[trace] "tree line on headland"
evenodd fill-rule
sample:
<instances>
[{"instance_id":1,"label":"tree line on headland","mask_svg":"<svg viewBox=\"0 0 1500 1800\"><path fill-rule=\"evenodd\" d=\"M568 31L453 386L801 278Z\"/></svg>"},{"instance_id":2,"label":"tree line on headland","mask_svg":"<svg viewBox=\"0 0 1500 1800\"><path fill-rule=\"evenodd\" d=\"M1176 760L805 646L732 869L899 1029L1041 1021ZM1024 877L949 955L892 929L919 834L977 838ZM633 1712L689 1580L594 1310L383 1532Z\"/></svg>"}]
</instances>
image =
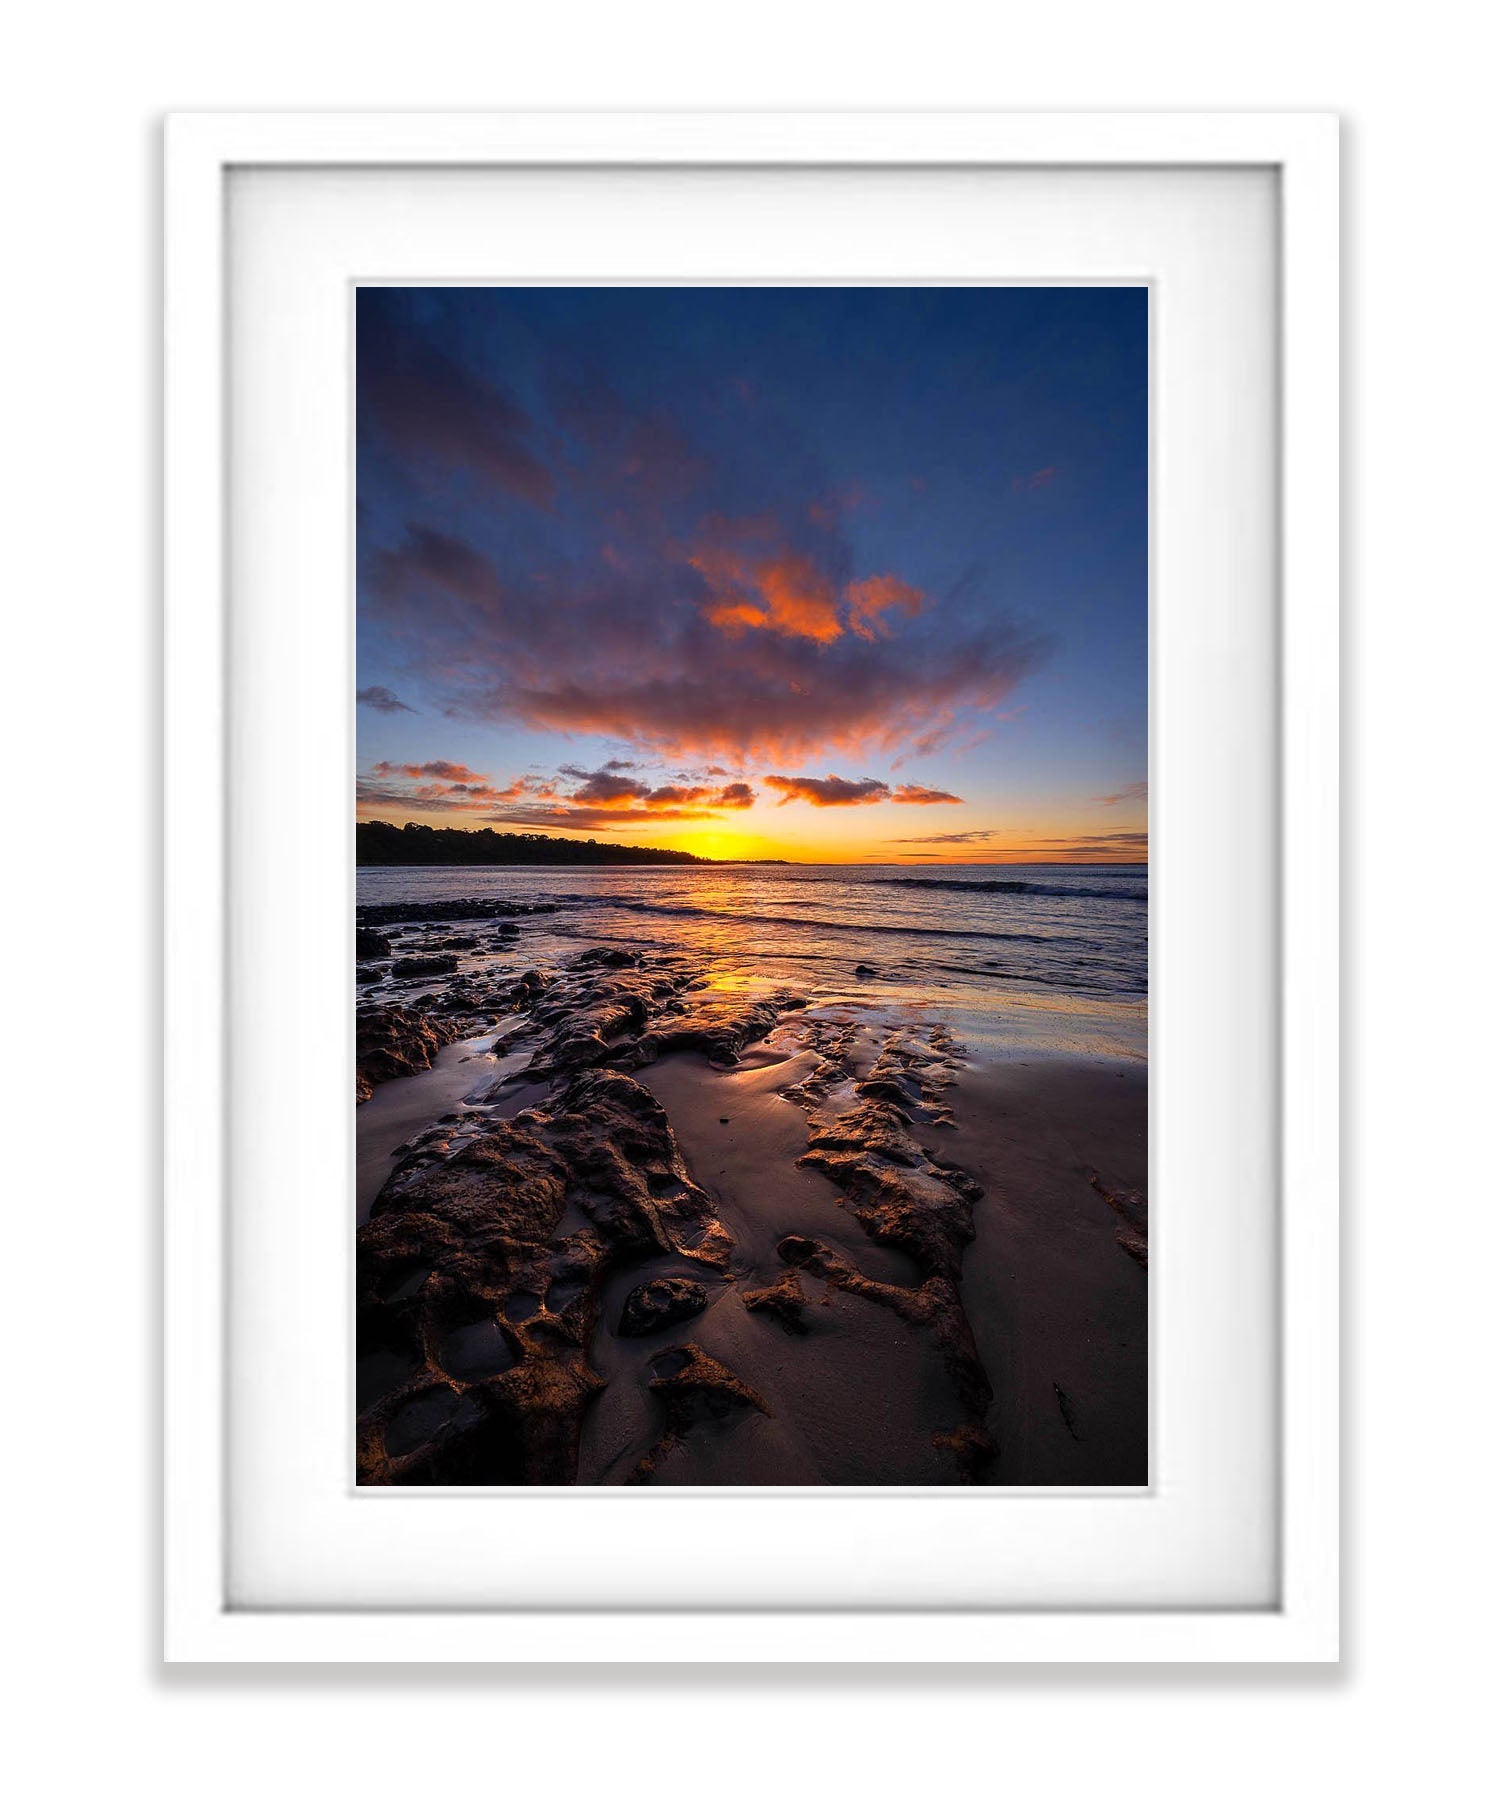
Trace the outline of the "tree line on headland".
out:
<instances>
[{"instance_id":1,"label":"tree line on headland","mask_svg":"<svg viewBox=\"0 0 1500 1800\"><path fill-rule=\"evenodd\" d=\"M551 837L537 833L498 833L491 829L436 828L411 822L400 828L380 821L363 821L356 824L356 861L359 866L422 865L480 866L614 864L701 864L712 860L681 851Z\"/></svg>"}]
</instances>

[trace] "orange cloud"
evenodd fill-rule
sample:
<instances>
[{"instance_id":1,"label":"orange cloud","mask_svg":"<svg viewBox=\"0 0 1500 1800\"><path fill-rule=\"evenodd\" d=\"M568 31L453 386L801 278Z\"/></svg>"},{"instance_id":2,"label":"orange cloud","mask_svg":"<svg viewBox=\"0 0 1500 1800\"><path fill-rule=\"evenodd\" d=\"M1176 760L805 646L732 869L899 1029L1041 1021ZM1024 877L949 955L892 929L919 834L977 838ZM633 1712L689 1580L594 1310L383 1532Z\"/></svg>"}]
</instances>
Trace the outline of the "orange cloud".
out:
<instances>
[{"instance_id":1,"label":"orange cloud","mask_svg":"<svg viewBox=\"0 0 1500 1800\"><path fill-rule=\"evenodd\" d=\"M949 792L915 784L900 784L890 796L898 804L932 805L937 804L963 804L962 798Z\"/></svg>"},{"instance_id":2,"label":"orange cloud","mask_svg":"<svg viewBox=\"0 0 1500 1800\"><path fill-rule=\"evenodd\" d=\"M870 642L890 634L890 614L915 617L926 603L923 591L891 573L872 576L843 588L811 553L784 544L772 522L758 519L731 522L715 519L707 522L706 536L687 559L708 584L711 598L703 610L708 623L734 636L749 631L766 631L825 645L850 632Z\"/></svg>"},{"instance_id":3,"label":"orange cloud","mask_svg":"<svg viewBox=\"0 0 1500 1800\"><path fill-rule=\"evenodd\" d=\"M732 634L760 628L825 644L840 636L843 629L836 611L837 588L808 555L785 549L762 555L748 554L733 545L700 549L688 560L706 580L714 597L704 611L709 622Z\"/></svg>"},{"instance_id":4,"label":"orange cloud","mask_svg":"<svg viewBox=\"0 0 1500 1800\"><path fill-rule=\"evenodd\" d=\"M897 611L909 618L915 617L924 606L925 596L921 590L891 574L871 576L847 588L849 629L869 641L874 641L877 635L889 635L890 627L883 614Z\"/></svg>"},{"instance_id":5,"label":"orange cloud","mask_svg":"<svg viewBox=\"0 0 1500 1800\"><path fill-rule=\"evenodd\" d=\"M386 778L399 777L414 780L430 777L457 782L480 782L487 779L462 764L441 760L432 760L421 764L398 764L387 761L378 762L372 767L375 774Z\"/></svg>"}]
</instances>

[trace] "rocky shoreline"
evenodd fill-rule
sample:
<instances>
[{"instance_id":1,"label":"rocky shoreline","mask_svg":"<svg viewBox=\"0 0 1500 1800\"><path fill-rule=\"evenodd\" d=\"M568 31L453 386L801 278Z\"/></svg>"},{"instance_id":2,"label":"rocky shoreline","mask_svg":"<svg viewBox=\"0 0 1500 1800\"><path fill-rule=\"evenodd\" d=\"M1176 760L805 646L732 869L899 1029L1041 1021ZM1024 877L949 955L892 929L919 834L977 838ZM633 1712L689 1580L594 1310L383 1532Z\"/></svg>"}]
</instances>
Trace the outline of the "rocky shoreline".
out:
<instances>
[{"instance_id":1,"label":"rocky shoreline","mask_svg":"<svg viewBox=\"0 0 1500 1800\"><path fill-rule=\"evenodd\" d=\"M504 901L361 909L357 947L363 979L356 1027L358 1100L385 1082L426 1071L459 1039L475 1043L469 1092L400 1149L357 1237L358 1480L365 1484L554 1485L581 1481L969 1481L995 1479L994 1387L964 1303L965 1261L986 1199L949 1103L966 1055L941 1021L880 1021L855 1007L813 1009L797 991L720 980L701 954L600 944L532 967L513 960L523 908ZM776 1124L715 1169L713 1108L737 1108L748 1083ZM689 1158L649 1078L667 1060L691 1084L697 1157ZM1144 1201L1094 1175L1122 1246L1144 1264ZM588 1427L609 1387L608 1426Z\"/></svg>"}]
</instances>

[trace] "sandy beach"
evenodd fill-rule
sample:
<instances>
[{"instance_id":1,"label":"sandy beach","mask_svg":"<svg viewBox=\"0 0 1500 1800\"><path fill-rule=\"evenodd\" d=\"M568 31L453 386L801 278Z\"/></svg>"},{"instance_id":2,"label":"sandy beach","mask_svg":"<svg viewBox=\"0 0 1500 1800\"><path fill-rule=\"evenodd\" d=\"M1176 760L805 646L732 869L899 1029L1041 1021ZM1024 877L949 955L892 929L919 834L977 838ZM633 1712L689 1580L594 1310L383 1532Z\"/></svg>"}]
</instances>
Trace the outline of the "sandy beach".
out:
<instances>
[{"instance_id":1,"label":"sandy beach","mask_svg":"<svg viewBox=\"0 0 1500 1800\"><path fill-rule=\"evenodd\" d=\"M1133 1485L1147 1480L1146 1076L1142 1057L1039 1046L1034 1018L962 1032L962 1005L920 1004L887 969L791 984L785 961L692 948L570 941L545 902L454 902L363 908L358 1112L359 1480L375 1484L933 1485Z\"/></svg>"}]
</instances>

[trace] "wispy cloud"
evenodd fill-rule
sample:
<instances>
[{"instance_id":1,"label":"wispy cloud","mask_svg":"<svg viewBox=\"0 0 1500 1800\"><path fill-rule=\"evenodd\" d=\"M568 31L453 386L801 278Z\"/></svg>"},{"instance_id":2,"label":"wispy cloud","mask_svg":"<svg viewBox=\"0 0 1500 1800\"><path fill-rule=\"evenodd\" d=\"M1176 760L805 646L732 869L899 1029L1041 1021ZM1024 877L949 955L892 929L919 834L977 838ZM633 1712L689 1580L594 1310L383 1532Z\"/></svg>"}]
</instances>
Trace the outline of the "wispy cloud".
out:
<instances>
[{"instance_id":1,"label":"wispy cloud","mask_svg":"<svg viewBox=\"0 0 1500 1800\"><path fill-rule=\"evenodd\" d=\"M1126 784L1116 793L1094 797L1095 803L1110 806L1131 802L1142 802L1146 800L1148 791L1148 781L1142 780Z\"/></svg>"},{"instance_id":2,"label":"wispy cloud","mask_svg":"<svg viewBox=\"0 0 1500 1800\"><path fill-rule=\"evenodd\" d=\"M995 828L976 828L970 830L910 837L891 838L884 841L897 844L969 845L983 843L997 835Z\"/></svg>"},{"instance_id":3,"label":"wispy cloud","mask_svg":"<svg viewBox=\"0 0 1500 1800\"><path fill-rule=\"evenodd\" d=\"M926 597L920 589L892 574L882 574L851 584L847 592L849 630L871 641L891 633L891 624L886 615L897 613L911 619L923 609Z\"/></svg>"},{"instance_id":4,"label":"wispy cloud","mask_svg":"<svg viewBox=\"0 0 1500 1800\"><path fill-rule=\"evenodd\" d=\"M1039 860L1070 858L1076 860L1145 860L1148 849L1148 834L1143 831L1121 831L1111 833L1037 839L1020 848L1026 854L1034 854Z\"/></svg>"}]
</instances>

